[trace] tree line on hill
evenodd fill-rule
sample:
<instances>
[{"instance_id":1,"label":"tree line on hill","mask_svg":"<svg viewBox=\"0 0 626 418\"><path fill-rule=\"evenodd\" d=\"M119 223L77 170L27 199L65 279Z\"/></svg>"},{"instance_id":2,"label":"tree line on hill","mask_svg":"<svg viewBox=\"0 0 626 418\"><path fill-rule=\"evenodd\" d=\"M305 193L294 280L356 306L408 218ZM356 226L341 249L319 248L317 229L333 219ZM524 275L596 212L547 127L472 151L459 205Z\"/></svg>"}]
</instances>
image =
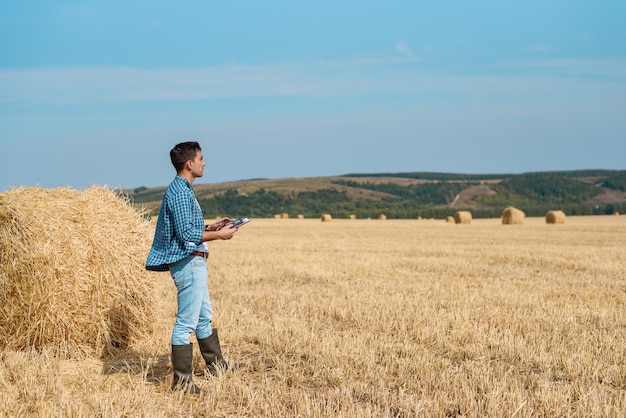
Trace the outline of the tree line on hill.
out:
<instances>
[{"instance_id":1,"label":"tree line on hill","mask_svg":"<svg viewBox=\"0 0 626 418\"><path fill-rule=\"evenodd\" d=\"M580 170L531 172L522 174L473 174L451 173L423 172L393 173L369 173L347 174L342 177L391 177L435 181L471 181L500 180L514 177L523 176L536 178L555 177L584 178L596 178L621 177L623 182L626 171L597 169L595 170Z\"/></svg>"},{"instance_id":2,"label":"tree line on hill","mask_svg":"<svg viewBox=\"0 0 626 418\"><path fill-rule=\"evenodd\" d=\"M462 179L457 175L440 176L436 181L409 185L391 182L374 183L370 181L340 180L332 181L339 186L344 186L341 190L331 187L318 190L284 194L261 188L252 193L241 194L234 188L199 201L205 216L211 217L226 213L232 216L272 217L280 213L287 213L291 216L318 217L323 213L329 213L338 218L343 218L353 214L360 218L374 218L383 213L390 219L441 218L454 215L457 210L470 210L474 218L487 218L500 217L504 207L513 206L523 209L527 216L544 216L548 210L559 209L570 215L611 214L615 212L626 212L626 202L621 202L591 205L589 200L601 192L602 188L626 191L626 171L609 172L597 170L565 175L558 172L537 173L503 176L502 181L489 185L496 193L492 195L480 195L475 197L476 206L468 208L446 206L463 190L479 183L478 177L467 175ZM350 198L345 187L381 192L390 197L380 198ZM590 176L604 174L597 183L578 180L582 176ZM485 176L481 174L480 179L484 180ZM353 178L358 176L346 175Z\"/></svg>"},{"instance_id":3,"label":"tree line on hill","mask_svg":"<svg viewBox=\"0 0 626 418\"><path fill-rule=\"evenodd\" d=\"M584 215L626 213L626 199L603 203L591 203L594 196L606 191L626 192L626 170L579 170L495 175L437 173L401 173L349 174L328 182L328 186L315 190L281 193L263 188L243 194L236 188L230 188L222 192L207 196L197 196L204 214L208 218L225 214L237 217L243 216L265 218L285 213L293 217L300 215L317 218L324 213L330 213L333 217L342 218L355 215L359 218L375 218L384 213L389 219L444 218L460 210L470 210L474 218L489 218L500 217L505 207L513 206L523 210L527 216L544 216L547 211L556 209L564 211L568 215ZM496 193L476 195L468 202L450 208L450 203L465 189L481 184L489 180L488 187ZM145 202L160 202L165 188L149 189L141 186L130 193L131 200L138 204ZM408 184L393 178L425 180ZM152 215L158 214L158 207L153 209ZM378 183L371 178L381 178Z\"/></svg>"}]
</instances>

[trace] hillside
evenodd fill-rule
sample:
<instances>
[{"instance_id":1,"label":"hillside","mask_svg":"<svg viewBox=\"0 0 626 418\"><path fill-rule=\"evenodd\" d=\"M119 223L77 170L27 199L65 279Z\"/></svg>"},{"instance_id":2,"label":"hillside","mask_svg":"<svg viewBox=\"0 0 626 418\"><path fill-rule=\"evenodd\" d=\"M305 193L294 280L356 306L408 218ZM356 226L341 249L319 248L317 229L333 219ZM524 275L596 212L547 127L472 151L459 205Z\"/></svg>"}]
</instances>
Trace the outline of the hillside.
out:
<instances>
[{"instance_id":1,"label":"hillside","mask_svg":"<svg viewBox=\"0 0 626 418\"><path fill-rule=\"evenodd\" d=\"M353 213L359 218L376 217L383 212L388 218L443 217L451 215L458 210L471 210L474 217L499 217L505 207L514 206L524 210L528 216L542 216L547 210L560 209L571 215L610 214L616 212L626 212L626 170L579 170L571 171L476 175L445 173L405 173L349 174L340 176L274 179L256 179L222 183L194 184L194 190L207 218L227 214L231 216L272 217L276 214L286 213L293 217L299 214L309 217L319 217L321 213L330 213L337 217L346 217ZM124 191L134 203L154 215L158 213L165 186L153 188L142 187Z\"/></svg>"}]
</instances>

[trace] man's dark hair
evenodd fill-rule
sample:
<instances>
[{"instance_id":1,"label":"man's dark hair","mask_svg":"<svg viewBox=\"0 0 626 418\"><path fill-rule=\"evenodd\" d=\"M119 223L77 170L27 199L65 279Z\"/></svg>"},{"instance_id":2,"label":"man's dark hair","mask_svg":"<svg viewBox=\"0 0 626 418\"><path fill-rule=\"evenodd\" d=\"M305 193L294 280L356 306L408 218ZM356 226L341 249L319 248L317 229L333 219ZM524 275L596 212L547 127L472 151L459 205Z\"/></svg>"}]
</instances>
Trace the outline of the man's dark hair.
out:
<instances>
[{"instance_id":1,"label":"man's dark hair","mask_svg":"<svg viewBox=\"0 0 626 418\"><path fill-rule=\"evenodd\" d=\"M195 159L198 152L202 150L198 142L194 141L178 143L170 152L170 158L173 165L177 173L181 171L185 165L187 161Z\"/></svg>"}]
</instances>

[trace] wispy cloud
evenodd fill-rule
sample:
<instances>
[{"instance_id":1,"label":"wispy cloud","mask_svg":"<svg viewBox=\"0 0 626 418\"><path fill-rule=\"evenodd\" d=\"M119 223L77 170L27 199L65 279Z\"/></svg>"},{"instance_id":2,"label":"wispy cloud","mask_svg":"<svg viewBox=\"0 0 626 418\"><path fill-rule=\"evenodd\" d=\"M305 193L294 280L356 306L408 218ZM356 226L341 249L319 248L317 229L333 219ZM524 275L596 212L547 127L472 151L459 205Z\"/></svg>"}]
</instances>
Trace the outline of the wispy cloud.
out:
<instances>
[{"instance_id":1,"label":"wispy cloud","mask_svg":"<svg viewBox=\"0 0 626 418\"><path fill-rule=\"evenodd\" d=\"M467 50L472 50L474 47L474 42L471 38L467 37L464 36L457 39L457 43L463 48Z\"/></svg>"},{"instance_id":2,"label":"wispy cloud","mask_svg":"<svg viewBox=\"0 0 626 418\"><path fill-rule=\"evenodd\" d=\"M404 42L400 41L396 43L396 50L402 54L404 56L412 60L416 60L418 58L417 57L409 47Z\"/></svg>"},{"instance_id":3,"label":"wispy cloud","mask_svg":"<svg viewBox=\"0 0 626 418\"><path fill-rule=\"evenodd\" d=\"M110 68L83 68L20 70L0 70L0 105L61 105L175 101L246 97L354 97L371 94L418 94L473 95L484 97L491 95L529 95L533 92L595 88L598 76L617 77L619 81L626 77L626 60L541 60L523 63L509 63L507 67L524 70L525 74L505 75L495 72L471 75L440 73L436 69L425 70L420 67L419 62L405 61L390 58L278 63L262 65L228 65L202 68L178 69L149 69L114 67ZM405 44L398 42L397 49L406 57L415 56ZM614 91L623 91L626 86L620 82ZM572 74L581 75L575 79L570 78Z\"/></svg>"},{"instance_id":4,"label":"wispy cloud","mask_svg":"<svg viewBox=\"0 0 626 418\"><path fill-rule=\"evenodd\" d=\"M539 45L534 45L529 49L533 52L545 53L553 51L551 50L553 49L549 46L544 44L537 44Z\"/></svg>"},{"instance_id":5,"label":"wispy cloud","mask_svg":"<svg viewBox=\"0 0 626 418\"><path fill-rule=\"evenodd\" d=\"M54 104L65 105L91 103L165 101L245 97L287 97L292 96L309 97L353 95L365 92L403 89L394 80L393 73L405 71L394 67L398 62L397 58L371 58L342 61L318 61L302 63L291 62L260 65L244 65L230 64L206 68L150 69L114 67L106 68L80 68L21 70L0 70L0 103L25 105L38 104ZM381 72L386 72L389 76L380 77Z\"/></svg>"},{"instance_id":6,"label":"wispy cloud","mask_svg":"<svg viewBox=\"0 0 626 418\"><path fill-rule=\"evenodd\" d=\"M602 76L608 76L622 78L626 81L626 59L596 59L592 60L588 59L543 59L521 63L519 67L549 71L561 75L568 75L591 76L595 77Z\"/></svg>"}]
</instances>

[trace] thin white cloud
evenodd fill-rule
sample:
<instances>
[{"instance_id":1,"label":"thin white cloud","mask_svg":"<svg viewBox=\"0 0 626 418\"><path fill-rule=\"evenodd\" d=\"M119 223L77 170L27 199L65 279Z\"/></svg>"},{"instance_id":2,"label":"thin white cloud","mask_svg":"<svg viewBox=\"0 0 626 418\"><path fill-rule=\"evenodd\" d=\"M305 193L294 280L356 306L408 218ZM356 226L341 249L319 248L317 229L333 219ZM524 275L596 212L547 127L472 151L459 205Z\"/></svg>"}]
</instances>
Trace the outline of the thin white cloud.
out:
<instances>
[{"instance_id":1,"label":"thin white cloud","mask_svg":"<svg viewBox=\"0 0 626 418\"><path fill-rule=\"evenodd\" d=\"M404 42L400 41L396 43L396 50L402 54L404 56L412 60L413 60L417 59L416 55L413 52Z\"/></svg>"},{"instance_id":2,"label":"thin white cloud","mask_svg":"<svg viewBox=\"0 0 626 418\"><path fill-rule=\"evenodd\" d=\"M478 97L517 95L524 96L560 91L588 91L596 89L599 75L626 78L626 60L546 60L523 63L509 63L506 68L524 69L525 74L499 75L494 72L475 75L441 74L434 70L426 71L415 65L395 65L408 62L381 58L342 61L321 61L302 63L279 63L263 65L228 65L216 67L181 69L96 68L41 69L37 70L0 70L0 103L12 105L58 105L176 101L247 97L357 97L370 94L415 94L474 95ZM617 82L607 88L623 92L626 86L623 82ZM412 52L407 48L404 55ZM580 76L571 79L572 74Z\"/></svg>"},{"instance_id":3,"label":"thin white cloud","mask_svg":"<svg viewBox=\"0 0 626 418\"><path fill-rule=\"evenodd\" d=\"M457 41L458 45L467 50L472 50L474 46L474 42L471 38L467 37L461 37L457 39Z\"/></svg>"},{"instance_id":4,"label":"thin white cloud","mask_svg":"<svg viewBox=\"0 0 626 418\"><path fill-rule=\"evenodd\" d=\"M31 104L63 104L191 100L236 97L303 96L332 96L351 95L369 91L396 90L399 86L394 87L393 77L379 77L381 68L393 75L395 59L386 61L380 57L347 61L320 61L304 63L285 63L261 65L226 65L217 67L178 69L100 68L81 68L26 70L0 70L0 103Z\"/></svg>"},{"instance_id":5,"label":"thin white cloud","mask_svg":"<svg viewBox=\"0 0 626 418\"><path fill-rule=\"evenodd\" d=\"M545 60L530 61L519 65L523 67L535 69L548 70L563 75L569 75L576 74L582 76L609 76L622 78L626 79L626 59L598 59L594 60L576 59L543 59Z\"/></svg>"},{"instance_id":6,"label":"thin white cloud","mask_svg":"<svg viewBox=\"0 0 626 418\"><path fill-rule=\"evenodd\" d=\"M551 50L553 49L549 46L544 44L539 44L531 47L530 50L534 52L544 53L553 51Z\"/></svg>"}]
</instances>

